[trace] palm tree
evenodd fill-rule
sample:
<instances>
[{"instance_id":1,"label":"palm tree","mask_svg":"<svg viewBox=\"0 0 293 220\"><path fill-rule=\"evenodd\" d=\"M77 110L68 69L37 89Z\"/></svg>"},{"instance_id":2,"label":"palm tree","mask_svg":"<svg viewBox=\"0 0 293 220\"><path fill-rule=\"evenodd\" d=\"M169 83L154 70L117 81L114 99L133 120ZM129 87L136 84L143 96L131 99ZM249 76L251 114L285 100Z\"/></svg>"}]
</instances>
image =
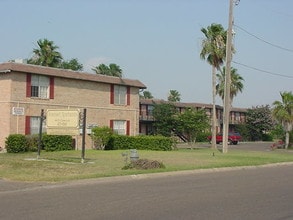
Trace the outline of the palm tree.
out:
<instances>
[{"instance_id":1,"label":"palm tree","mask_svg":"<svg viewBox=\"0 0 293 220\"><path fill-rule=\"evenodd\" d=\"M230 94L230 104L231 106L234 98L238 93L243 91L243 85L242 81L244 81L244 79L237 73L237 69L231 67L231 75ZM223 67L219 74L216 75L218 80L218 84L216 86L216 92L222 99L224 102L225 83L225 67Z\"/></svg>"},{"instance_id":2,"label":"palm tree","mask_svg":"<svg viewBox=\"0 0 293 220\"><path fill-rule=\"evenodd\" d=\"M121 79L122 75L122 70L117 64L111 63L112 64L108 64L110 65L108 66L104 64L100 64L100 65L93 68L92 69L96 74L107 75L109 76L120 77Z\"/></svg>"},{"instance_id":3,"label":"palm tree","mask_svg":"<svg viewBox=\"0 0 293 220\"><path fill-rule=\"evenodd\" d=\"M121 78L122 76L122 69L116 64L112 63L110 64L109 65L109 69L112 76L119 77Z\"/></svg>"},{"instance_id":4,"label":"palm tree","mask_svg":"<svg viewBox=\"0 0 293 220\"><path fill-rule=\"evenodd\" d=\"M180 95L181 97L181 94L176 90L170 90L169 92L168 101L173 102L179 102L181 99Z\"/></svg>"},{"instance_id":5,"label":"palm tree","mask_svg":"<svg viewBox=\"0 0 293 220\"><path fill-rule=\"evenodd\" d=\"M205 36L205 38L202 42L202 49L200 54L200 58L206 60L212 67L212 86L213 90L212 95L213 99L212 126L212 148L216 149L216 110L215 106L216 88L216 70L219 70L224 61L226 53L226 43L227 33L224 29L221 24L211 24L211 25L206 28L208 29L202 28L201 31Z\"/></svg>"},{"instance_id":6,"label":"palm tree","mask_svg":"<svg viewBox=\"0 0 293 220\"><path fill-rule=\"evenodd\" d=\"M108 66L104 64L100 64L100 65L93 68L91 69L97 74L106 75L110 75L110 71Z\"/></svg>"},{"instance_id":7,"label":"palm tree","mask_svg":"<svg viewBox=\"0 0 293 220\"><path fill-rule=\"evenodd\" d=\"M52 67L56 67L60 66L62 59L63 59L61 53L56 50L60 48L58 46L54 45L54 42L47 39L41 39L37 41L38 47L39 48L34 49L33 52L34 54L32 58L30 59L29 59L28 63L32 64L37 65Z\"/></svg>"},{"instance_id":8,"label":"palm tree","mask_svg":"<svg viewBox=\"0 0 293 220\"><path fill-rule=\"evenodd\" d=\"M273 108L272 113L276 120L280 122L282 125L284 129L286 134L285 137L285 147L287 150L289 143L289 134L292 129L293 123L293 96L292 92L281 92L280 94L282 98L282 101L275 101L273 104Z\"/></svg>"}]
</instances>

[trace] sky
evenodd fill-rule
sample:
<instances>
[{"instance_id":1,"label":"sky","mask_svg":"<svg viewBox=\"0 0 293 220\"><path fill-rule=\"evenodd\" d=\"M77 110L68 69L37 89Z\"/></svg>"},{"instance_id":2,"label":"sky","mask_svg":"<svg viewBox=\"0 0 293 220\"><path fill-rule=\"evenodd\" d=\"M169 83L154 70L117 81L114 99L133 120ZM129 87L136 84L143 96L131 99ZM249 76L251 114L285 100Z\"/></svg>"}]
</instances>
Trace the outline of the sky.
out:
<instances>
[{"instance_id":1,"label":"sky","mask_svg":"<svg viewBox=\"0 0 293 220\"><path fill-rule=\"evenodd\" d=\"M26 59L31 57L39 39L47 39L54 42L65 60L76 58L83 64L85 72L93 73L92 68L102 63L106 64L115 63L121 67L124 78L141 80L155 98L167 100L169 90L177 90L181 95L181 102L190 102L212 104L212 67L204 60L200 59L200 54L204 37L201 28L206 28L213 23L218 23L228 30L229 6L229 0L49 0L0 0L1 14L0 24L2 32L0 43L0 63L15 59ZM233 107L248 108L264 105L270 105L277 100L281 100L280 92L293 91L293 73L292 69L293 57L293 0L242 0L233 7L234 21L233 31L234 35L233 42L236 52L233 56L232 65L243 78L243 92L238 94L233 101ZM218 96L215 103L222 106L222 101Z\"/></svg>"}]
</instances>

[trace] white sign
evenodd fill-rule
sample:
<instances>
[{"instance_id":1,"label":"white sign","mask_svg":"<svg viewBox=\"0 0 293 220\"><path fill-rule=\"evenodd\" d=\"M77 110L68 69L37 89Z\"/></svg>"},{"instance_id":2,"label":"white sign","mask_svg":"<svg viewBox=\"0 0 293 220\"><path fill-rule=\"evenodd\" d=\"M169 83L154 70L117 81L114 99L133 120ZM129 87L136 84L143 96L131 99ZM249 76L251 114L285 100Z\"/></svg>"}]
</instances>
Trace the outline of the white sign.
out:
<instances>
[{"instance_id":1,"label":"white sign","mask_svg":"<svg viewBox=\"0 0 293 220\"><path fill-rule=\"evenodd\" d=\"M79 125L79 110L71 109L48 109L47 112L46 116L47 128L47 134L64 135L66 134L71 135L77 135L79 130L78 131Z\"/></svg>"},{"instance_id":2,"label":"white sign","mask_svg":"<svg viewBox=\"0 0 293 220\"><path fill-rule=\"evenodd\" d=\"M13 107L12 110L12 115L24 115L24 107Z\"/></svg>"}]
</instances>

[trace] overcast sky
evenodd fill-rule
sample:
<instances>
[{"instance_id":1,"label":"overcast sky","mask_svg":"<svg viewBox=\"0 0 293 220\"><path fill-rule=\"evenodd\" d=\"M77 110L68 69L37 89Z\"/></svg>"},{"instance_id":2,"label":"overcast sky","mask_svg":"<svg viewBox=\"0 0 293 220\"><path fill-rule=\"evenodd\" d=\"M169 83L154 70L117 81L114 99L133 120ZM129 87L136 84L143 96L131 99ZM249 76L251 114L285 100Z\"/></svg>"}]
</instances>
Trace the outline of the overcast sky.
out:
<instances>
[{"instance_id":1,"label":"overcast sky","mask_svg":"<svg viewBox=\"0 0 293 220\"><path fill-rule=\"evenodd\" d=\"M0 63L13 59L32 57L32 50L37 47L37 40L46 38L52 41L57 45L65 60L76 58L84 65L84 70L92 73L91 68L102 63L114 63L120 66L125 78L137 79L144 83L155 98L166 99L170 90L177 90L181 95L181 102L212 103L211 77L212 67L205 61L200 59L201 43L204 37L200 29L205 28L213 23L222 24L224 28L228 29L229 0L49 0L0 0L1 14L0 24L2 31L0 45ZM287 91L292 91L293 85L293 0L241 0L239 4L234 7L234 46L236 50L232 65L244 79L244 89L242 93L236 96L233 103L234 107L250 108L253 106L270 105L276 100L280 100L280 92ZM217 97L217 104L222 105L221 99Z\"/></svg>"}]
</instances>

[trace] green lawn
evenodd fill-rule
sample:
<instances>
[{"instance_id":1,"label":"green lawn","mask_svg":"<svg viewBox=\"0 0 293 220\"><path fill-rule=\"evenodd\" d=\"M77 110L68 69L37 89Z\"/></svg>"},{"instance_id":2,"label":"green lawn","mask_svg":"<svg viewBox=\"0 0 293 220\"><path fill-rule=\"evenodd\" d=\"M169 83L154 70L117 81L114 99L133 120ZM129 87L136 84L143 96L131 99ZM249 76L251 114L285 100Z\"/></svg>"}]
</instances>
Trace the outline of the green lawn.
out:
<instances>
[{"instance_id":1,"label":"green lawn","mask_svg":"<svg viewBox=\"0 0 293 220\"><path fill-rule=\"evenodd\" d=\"M125 158L121 154L128 151L116 150L118 151L109 151L87 150L85 154L85 162L81 164L81 151L44 152L41 152L41 157L36 161L37 153L32 153L10 154L6 153L0 154L0 178L19 181L36 181L55 182L79 179L83 179L123 175L139 174L146 173L201 169L225 167L244 166L260 165L265 164L283 162L293 162L293 155L292 151L269 151L261 152L251 151L231 150L226 154L222 154L221 152L209 149L181 149L172 151L138 151L140 159L144 159L157 160L161 162L165 165L165 169L149 170L123 170L122 168L125 164Z\"/></svg>"}]
</instances>

